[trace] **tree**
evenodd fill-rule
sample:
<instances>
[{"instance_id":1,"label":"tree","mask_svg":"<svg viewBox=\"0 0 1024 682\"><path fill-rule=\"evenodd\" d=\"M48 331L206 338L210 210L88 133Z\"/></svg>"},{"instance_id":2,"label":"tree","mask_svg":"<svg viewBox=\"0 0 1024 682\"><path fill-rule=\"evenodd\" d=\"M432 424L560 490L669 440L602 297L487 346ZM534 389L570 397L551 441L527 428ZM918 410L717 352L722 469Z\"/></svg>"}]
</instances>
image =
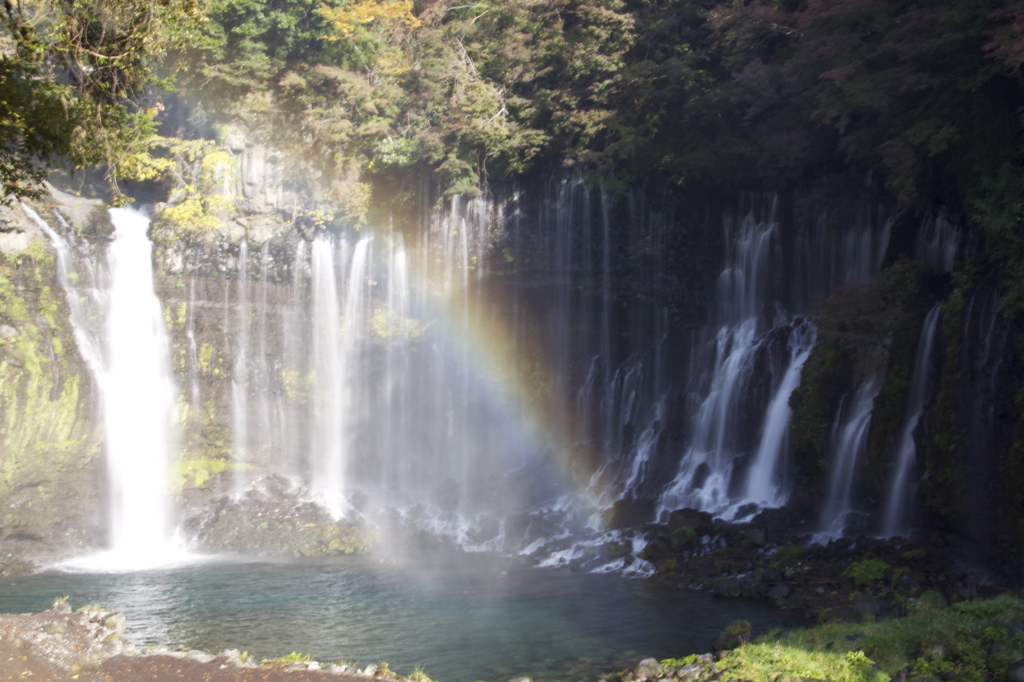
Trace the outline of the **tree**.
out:
<instances>
[{"instance_id":1,"label":"tree","mask_svg":"<svg viewBox=\"0 0 1024 682\"><path fill-rule=\"evenodd\" d=\"M156 75L156 61L171 45L186 39L201 14L196 0L5 0L0 10L0 41L5 53L0 60L0 130L4 135L0 150L0 188L6 198L36 196L49 167L64 164L79 168L105 164L117 198L123 200L115 184L118 177L149 178L155 171L150 163L149 146L160 106L142 107L148 87L161 82Z\"/></svg>"}]
</instances>

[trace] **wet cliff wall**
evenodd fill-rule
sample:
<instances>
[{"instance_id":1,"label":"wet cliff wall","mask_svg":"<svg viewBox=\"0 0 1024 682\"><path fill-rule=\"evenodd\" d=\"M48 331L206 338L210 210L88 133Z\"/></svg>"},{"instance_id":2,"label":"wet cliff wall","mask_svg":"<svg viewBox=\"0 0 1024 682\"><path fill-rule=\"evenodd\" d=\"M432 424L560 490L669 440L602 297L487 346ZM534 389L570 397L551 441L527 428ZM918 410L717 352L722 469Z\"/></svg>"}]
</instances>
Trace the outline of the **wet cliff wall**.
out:
<instances>
[{"instance_id":1,"label":"wet cliff wall","mask_svg":"<svg viewBox=\"0 0 1024 682\"><path fill-rule=\"evenodd\" d=\"M97 418L96 387L78 351L69 317L68 306L57 277L59 264L43 231L16 206L0 208L0 426L0 531L5 555L49 557L79 553L102 542L105 532L101 507L103 479L101 451L102 426ZM69 213L83 229L94 219L92 205L79 201Z\"/></svg>"},{"instance_id":2,"label":"wet cliff wall","mask_svg":"<svg viewBox=\"0 0 1024 682\"><path fill-rule=\"evenodd\" d=\"M571 179L527 179L484 197L442 199L424 187L415 215L343 221L296 205L309 191L284 192L282 173L252 173L247 191L235 175L229 191L246 197L201 226L169 222L158 207L151 232L179 397L180 461L175 476L188 514L225 495L237 495L264 474L283 474L320 497L351 489L343 504L368 514L386 497L405 518L479 548L522 549L540 536L603 521L606 527L638 527L680 506L696 506L737 519L782 501L799 510L822 541L844 534L884 534L925 321L939 305L927 396L915 427L900 533L953 533L1011 571L1021 543L1019 489L1021 367L1017 325L1002 305L998 287L970 262L971 251L954 220L931 216L895 234L883 200L859 180L839 179L853 190L823 199L812 190L722 196L710 189L681 193L647 187L616 195ZM57 262L17 211L6 239L18 249L4 255L12 297L4 318L7 506L6 543L103 544L104 478L95 389L76 352L62 296L53 294ZM869 378L875 382L860 450L854 453L837 532L825 516L842 431L856 394ZM81 239L102 250L103 220L64 196L62 212ZM777 455L762 490L751 483L770 449ZM316 453L335 447L347 453L338 471ZM579 491L570 518L552 518ZM333 388L325 380L332 367L346 378ZM789 428L773 436L772 423L782 417ZM720 441L701 430L716 423ZM343 474L345 484L322 483Z\"/></svg>"}]
</instances>

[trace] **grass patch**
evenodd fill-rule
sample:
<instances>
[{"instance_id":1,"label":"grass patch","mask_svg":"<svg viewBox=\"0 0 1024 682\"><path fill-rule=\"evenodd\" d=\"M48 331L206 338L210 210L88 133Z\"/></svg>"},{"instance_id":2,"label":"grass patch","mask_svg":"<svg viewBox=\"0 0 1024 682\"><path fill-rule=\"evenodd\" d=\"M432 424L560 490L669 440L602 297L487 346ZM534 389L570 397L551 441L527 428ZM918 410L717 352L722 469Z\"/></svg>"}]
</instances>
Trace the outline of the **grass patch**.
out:
<instances>
[{"instance_id":1,"label":"grass patch","mask_svg":"<svg viewBox=\"0 0 1024 682\"><path fill-rule=\"evenodd\" d=\"M781 641L767 642L759 641L734 651L720 663L719 668L726 668L730 677L768 682L781 674L828 680L832 682L887 682L891 677L875 667L873 662L862 652L810 651Z\"/></svg>"},{"instance_id":2,"label":"grass patch","mask_svg":"<svg viewBox=\"0 0 1024 682\"><path fill-rule=\"evenodd\" d=\"M280 657L268 659L262 659L262 664L276 666L284 666L292 663L305 662L312 660L311 655L297 652L290 652L292 653Z\"/></svg>"},{"instance_id":3,"label":"grass patch","mask_svg":"<svg viewBox=\"0 0 1024 682\"><path fill-rule=\"evenodd\" d=\"M991 599L975 600L944 607L925 600L908 604L908 608L915 611L906 617L878 622L852 623L829 623L780 635L771 633L726 655L718 666L729 670L729 677L760 682L769 682L780 674L826 679L835 682L887 682L905 668L913 675L972 681L999 679L1009 664L1024 657L1024 601L1009 594Z\"/></svg>"}]
</instances>

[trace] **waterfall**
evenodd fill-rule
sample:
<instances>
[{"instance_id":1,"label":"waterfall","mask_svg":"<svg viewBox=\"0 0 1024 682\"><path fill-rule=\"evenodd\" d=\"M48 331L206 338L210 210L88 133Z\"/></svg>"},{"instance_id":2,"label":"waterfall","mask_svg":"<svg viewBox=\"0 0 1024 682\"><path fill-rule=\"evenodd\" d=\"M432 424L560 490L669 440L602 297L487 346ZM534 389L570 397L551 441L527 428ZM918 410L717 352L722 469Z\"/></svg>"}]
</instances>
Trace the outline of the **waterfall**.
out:
<instances>
[{"instance_id":1,"label":"waterfall","mask_svg":"<svg viewBox=\"0 0 1024 682\"><path fill-rule=\"evenodd\" d=\"M780 471L780 460L785 448L791 411L789 404L790 398L800 383L802 369L814 346L816 335L812 327L805 325L794 337L791 349L791 358L782 379L769 404L761 437L747 479L745 499L765 507L777 507L786 503L787 497Z\"/></svg>"},{"instance_id":2,"label":"waterfall","mask_svg":"<svg viewBox=\"0 0 1024 682\"><path fill-rule=\"evenodd\" d=\"M737 423L736 403L751 375L753 357L760 345L756 318L750 318L737 326L725 325L720 328L715 343L716 357L709 389L692 419L694 432L692 443L682 460L679 471L663 494L659 503L661 517L676 507L691 507L706 510L721 511L730 505L729 489L734 461L739 454L735 439Z\"/></svg>"},{"instance_id":3,"label":"waterfall","mask_svg":"<svg viewBox=\"0 0 1024 682\"><path fill-rule=\"evenodd\" d=\"M165 552L173 529L169 496L170 450L175 389L170 378L168 342L164 331L162 309L154 291L151 244L147 236L149 221L144 213L128 208L110 210L116 230L109 252L111 279L108 324L109 364L103 382L107 451L111 493L111 549L125 557L149 560Z\"/></svg>"},{"instance_id":4,"label":"waterfall","mask_svg":"<svg viewBox=\"0 0 1024 682\"><path fill-rule=\"evenodd\" d=\"M58 272L60 283L66 294L77 347L83 359L98 381L102 378L106 368L105 349L105 334L102 326L109 298L107 290L109 275L105 263L96 258L80 257L64 237L58 233L28 205L23 203L21 208L43 231L51 241L57 253ZM73 229L60 215L56 215L64 230L73 236Z\"/></svg>"},{"instance_id":5,"label":"waterfall","mask_svg":"<svg viewBox=\"0 0 1024 682\"><path fill-rule=\"evenodd\" d=\"M270 232L252 227L245 238L201 246L171 245L161 258L190 270L174 287L164 286L188 398L185 460L202 474L188 481L189 504L211 492L245 495L259 475L283 474L338 516L394 521L452 538L466 547L523 551L544 536L550 539L636 527L684 505L730 518L786 503L791 481L786 477L790 400L815 341L814 327L802 316L814 300L844 283L860 284L876 272L887 247L889 223L877 205L857 210L848 224L836 226L824 216L785 222L793 212L777 194L744 195L734 212L703 203L691 208L634 190L621 200L576 180L551 181L534 194L516 191L504 197L451 198L443 208L425 211L419 225ZM724 253L721 261L706 254L708 244Z\"/></svg>"},{"instance_id":6,"label":"waterfall","mask_svg":"<svg viewBox=\"0 0 1024 682\"><path fill-rule=\"evenodd\" d=\"M873 404L881 386L878 377L873 376L860 383L848 402L845 396L832 426L828 460L832 463L826 502L820 518L819 531L815 537L816 541L823 542L841 537L847 526L848 518L854 511L851 504L852 492L855 482L857 465L866 450L871 421Z\"/></svg>"},{"instance_id":7,"label":"waterfall","mask_svg":"<svg viewBox=\"0 0 1024 682\"><path fill-rule=\"evenodd\" d=\"M168 344L161 306L154 292L151 245L147 235L149 220L145 213L129 208L110 209L110 216L116 231L109 247L105 272L86 261L80 262L67 242L26 206L26 211L49 236L58 253L61 282L67 294L80 352L96 376L102 394L109 501L110 554L99 560L102 565L117 568L131 568L160 564L175 557L170 482L174 438L172 416L176 390L170 376ZM103 319L102 328L89 323L93 316Z\"/></svg>"},{"instance_id":8,"label":"waterfall","mask_svg":"<svg viewBox=\"0 0 1024 682\"><path fill-rule=\"evenodd\" d=\"M250 320L250 314L248 296L249 287L248 266L248 242L243 238L239 247L236 287L237 293L235 302L237 321L235 347L235 360L232 373L232 419L233 453L235 479L234 490L236 495L241 495L247 485L249 460L248 367ZM225 329L231 329L232 325L228 324Z\"/></svg>"},{"instance_id":9,"label":"waterfall","mask_svg":"<svg viewBox=\"0 0 1024 682\"><path fill-rule=\"evenodd\" d=\"M838 284L861 284L879 269L887 247L891 222L873 205L857 211L850 225L831 235L827 229L825 214L814 223L798 225L793 241L793 254L789 262L777 215L779 197L755 198L740 220L725 218L725 266L718 278L718 327L706 330L690 363L691 394L699 396L690 417L690 441L673 480L665 487L658 502L658 517L663 519L675 508L690 506L731 518L751 502L768 507L784 505L787 493L782 469L790 414L788 400L799 384L801 372L815 342L812 325L795 317L818 296L827 295Z\"/></svg>"},{"instance_id":10,"label":"waterfall","mask_svg":"<svg viewBox=\"0 0 1024 682\"><path fill-rule=\"evenodd\" d=\"M937 215L927 217L917 231L918 236L915 251L915 258L935 273L947 273L953 271L962 236L960 226L944 210Z\"/></svg>"},{"instance_id":11,"label":"waterfall","mask_svg":"<svg viewBox=\"0 0 1024 682\"><path fill-rule=\"evenodd\" d=\"M927 402L930 380L931 357L934 338L941 312L941 306L935 305L925 318L917 348L905 418L896 446L895 468L884 514L883 537L892 537L905 534L908 530L908 489L910 485L910 476L915 463L916 448L914 434Z\"/></svg>"},{"instance_id":12,"label":"waterfall","mask_svg":"<svg viewBox=\"0 0 1024 682\"><path fill-rule=\"evenodd\" d=\"M726 265L718 280L719 315L724 321L718 328L713 341L709 339L703 344L715 349L712 363L700 352L691 363L691 380L707 376L700 366L709 365L712 369L709 383L703 390L703 398L691 416L692 434L690 446L682 458L675 479L666 487L659 501L659 517L663 517L673 509L686 506L717 512L725 511L733 502L730 490L735 462L743 453L738 431L743 418L740 403L748 392L747 386L752 377L755 358L765 345L764 326L761 316L770 294L770 278L782 265L782 253L776 217L777 199L773 199L766 218L762 219L751 209L735 227L731 221L725 220ZM772 327L788 321L781 317L768 323Z\"/></svg>"},{"instance_id":13,"label":"waterfall","mask_svg":"<svg viewBox=\"0 0 1024 682\"><path fill-rule=\"evenodd\" d=\"M814 328L800 316L806 303L842 282L858 283L875 271L885 247L887 226L876 209L862 211L849 226L825 229L826 221L783 224L777 195L745 196L734 213L696 210L679 217L638 190L622 201L573 179L548 183L537 195L516 192L499 199L453 197L444 208L425 212L420 225L306 233L284 231L260 241L256 229L234 246L227 237L214 248L174 245L161 257L190 269L177 287L165 287L189 400L186 457L211 483L192 478L188 485L240 495L262 474L284 474L336 514L393 520L451 537L466 547L521 551L543 534L592 533L615 515L615 527L635 527L680 506L694 506L730 517L750 502L769 507L785 503L788 405L814 341ZM723 246L724 264L717 269L698 248L705 243Z\"/></svg>"}]
</instances>

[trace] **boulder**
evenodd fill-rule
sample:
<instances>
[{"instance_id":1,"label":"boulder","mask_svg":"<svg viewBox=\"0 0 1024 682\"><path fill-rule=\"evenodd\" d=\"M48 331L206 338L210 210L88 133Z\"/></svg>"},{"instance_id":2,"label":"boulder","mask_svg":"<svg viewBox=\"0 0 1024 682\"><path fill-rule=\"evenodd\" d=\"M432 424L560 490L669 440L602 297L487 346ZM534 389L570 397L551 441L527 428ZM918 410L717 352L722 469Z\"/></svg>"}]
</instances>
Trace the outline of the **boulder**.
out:
<instances>
[{"instance_id":1,"label":"boulder","mask_svg":"<svg viewBox=\"0 0 1024 682\"><path fill-rule=\"evenodd\" d=\"M751 544L757 547L764 547L768 542L768 536L767 529L761 526L751 526L746 531L744 535L744 539Z\"/></svg>"},{"instance_id":2,"label":"boulder","mask_svg":"<svg viewBox=\"0 0 1024 682\"><path fill-rule=\"evenodd\" d=\"M335 520L327 509L312 501L308 492L283 476L272 475L256 479L242 497L237 499L225 495L214 499L194 510L187 516L184 526L195 547L205 552L265 556L304 557L349 554L368 550L370 541L363 528L352 522Z\"/></svg>"},{"instance_id":3,"label":"boulder","mask_svg":"<svg viewBox=\"0 0 1024 682\"><path fill-rule=\"evenodd\" d=\"M716 652L728 650L740 647L750 641L751 635L751 625L749 621L743 620L735 620L719 634L713 638L711 644L712 650Z\"/></svg>"},{"instance_id":4,"label":"boulder","mask_svg":"<svg viewBox=\"0 0 1024 682\"><path fill-rule=\"evenodd\" d=\"M790 595L790 590L787 584L781 583L777 583L770 588L767 593L768 598L774 600L783 599Z\"/></svg>"},{"instance_id":5,"label":"boulder","mask_svg":"<svg viewBox=\"0 0 1024 682\"><path fill-rule=\"evenodd\" d=\"M727 576L714 580L711 584L711 590L714 595L721 597L737 598L743 595L743 584L739 578L731 576Z\"/></svg>"},{"instance_id":6,"label":"boulder","mask_svg":"<svg viewBox=\"0 0 1024 682\"><path fill-rule=\"evenodd\" d=\"M714 530L714 517L709 513L695 509L685 508L676 510L670 513L667 523L667 527L670 532L683 527L688 527L693 529L698 536L707 534Z\"/></svg>"},{"instance_id":7,"label":"boulder","mask_svg":"<svg viewBox=\"0 0 1024 682\"><path fill-rule=\"evenodd\" d=\"M662 671L662 667L657 659L649 658L641 661L631 672L634 680L646 680L655 678Z\"/></svg>"}]
</instances>

